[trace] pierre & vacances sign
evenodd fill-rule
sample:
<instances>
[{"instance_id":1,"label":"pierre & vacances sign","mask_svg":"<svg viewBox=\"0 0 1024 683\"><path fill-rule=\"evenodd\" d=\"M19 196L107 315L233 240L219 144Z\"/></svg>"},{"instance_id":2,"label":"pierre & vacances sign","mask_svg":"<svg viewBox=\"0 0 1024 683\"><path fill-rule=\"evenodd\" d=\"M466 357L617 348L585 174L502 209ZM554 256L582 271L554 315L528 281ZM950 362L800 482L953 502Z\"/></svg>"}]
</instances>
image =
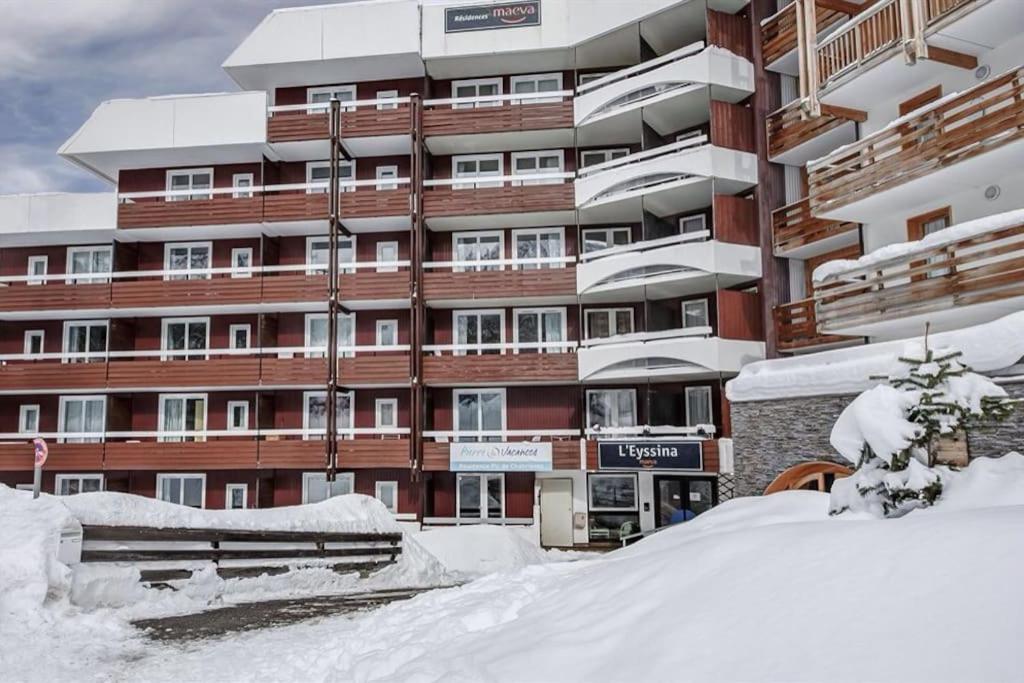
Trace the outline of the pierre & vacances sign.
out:
<instances>
[{"instance_id":1,"label":"pierre & vacances sign","mask_svg":"<svg viewBox=\"0 0 1024 683\"><path fill-rule=\"evenodd\" d=\"M601 441L598 445L598 459L600 469L634 470L694 470L699 471L703 469L701 441Z\"/></svg>"},{"instance_id":2,"label":"pierre & vacances sign","mask_svg":"<svg viewBox=\"0 0 1024 683\"><path fill-rule=\"evenodd\" d=\"M552 447L550 442L457 442L450 444L450 471L456 472L517 471L552 471Z\"/></svg>"},{"instance_id":3,"label":"pierre & vacances sign","mask_svg":"<svg viewBox=\"0 0 1024 683\"><path fill-rule=\"evenodd\" d=\"M541 22L541 0L523 0L525 1L496 4L452 7L445 8L445 32L450 33L530 26L539 26Z\"/></svg>"}]
</instances>

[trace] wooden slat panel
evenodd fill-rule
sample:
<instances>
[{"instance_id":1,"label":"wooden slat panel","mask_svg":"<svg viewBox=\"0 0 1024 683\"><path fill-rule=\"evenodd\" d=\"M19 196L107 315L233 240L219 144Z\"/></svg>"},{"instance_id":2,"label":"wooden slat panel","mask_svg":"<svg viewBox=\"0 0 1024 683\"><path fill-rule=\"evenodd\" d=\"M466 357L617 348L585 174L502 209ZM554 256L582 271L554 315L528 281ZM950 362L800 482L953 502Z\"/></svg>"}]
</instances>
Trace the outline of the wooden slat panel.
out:
<instances>
[{"instance_id":1,"label":"wooden slat panel","mask_svg":"<svg viewBox=\"0 0 1024 683\"><path fill-rule=\"evenodd\" d=\"M814 217L811 212L810 201L807 197L772 211L772 220L774 251L776 255L783 255L792 250L832 237L859 230L859 223L836 221Z\"/></svg>"},{"instance_id":2,"label":"wooden slat panel","mask_svg":"<svg viewBox=\"0 0 1024 683\"><path fill-rule=\"evenodd\" d=\"M755 246L759 246L759 235L756 217L756 203L753 198L714 194L713 203L714 239L725 242Z\"/></svg>"},{"instance_id":3,"label":"wooden slat panel","mask_svg":"<svg viewBox=\"0 0 1024 683\"><path fill-rule=\"evenodd\" d=\"M408 215L410 211L410 195L407 189L383 190L376 190L372 188L359 188L353 192L345 192L341 194L340 214L343 221L347 218L379 217Z\"/></svg>"},{"instance_id":4,"label":"wooden slat panel","mask_svg":"<svg viewBox=\"0 0 1024 683\"><path fill-rule=\"evenodd\" d=\"M375 107L359 107L353 110L341 112L341 137L363 137L407 134L411 129L411 106L407 103L400 103L393 109L379 109ZM290 111L286 112L275 112L268 120L267 128L268 142L285 142L311 140L326 140L329 136L329 121L327 112L308 113L304 111Z\"/></svg>"},{"instance_id":5,"label":"wooden slat panel","mask_svg":"<svg viewBox=\"0 0 1024 683\"><path fill-rule=\"evenodd\" d=\"M407 269L394 272L376 272L369 270L363 269L352 273L341 273L339 280L340 296L342 300L403 300L410 298L410 273ZM323 299L326 295L324 290L317 295L313 300ZM326 278L323 279L324 287L326 287Z\"/></svg>"},{"instance_id":6,"label":"wooden slat panel","mask_svg":"<svg viewBox=\"0 0 1024 683\"><path fill-rule=\"evenodd\" d=\"M250 542L269 543L276 542L313 543L378 542L397 543L403 539L400 533L319 532L313 531L226 529L83 525L83 542L100 541L137 541Z\"/></svg>"},{"instance_id":7,"label":"wooden slat panel","mask_svg":"<svg viewBox=\"0 0 1024 683\"><path fill-rule=\"evenodd\" d=\"M751 153L755 151L754 143L753 110L745 106L711 99L711 113L710 132L711 143L718 146Z\"/></svg>"},{"instance_id":8,"label":"wooden slat panel","mask_svg":"<svg viewBox=\"0 0 1024 683\"><path fill-rule=\"evenodd\" d=\"M29 285L21 283L0 286L0 311L70 310L106 308L110 307L110 297L111 285L107 283L83 284L68 284L53 282L41 285Z\"/></svg>"},{"instance_id":9,"label":"wooden slat panel","mask_svg":"<svg viewBox=\"0 0 1024 683\"><path fill-rule=\"evenodd\" d=\"M48 458L45 466L47 470L63 472L81 471L100 472L103 468L105 444L101 443L48 443ZM0 443L0 471L18 471L29 472L33 469L34 457L34 447L28 439L23 443Z\"/></svg>"},{"instance_id":10,"label":"wooden slat panel","mask_svg":"<svg viewBox=\"0 0 1024 683\"><path fill-rule=\"evenodd\" d=\"M184 387L195 386L254 386L258 384L260 373L260 360L255 357L236 357L217 359L163 360L153 359L112 360L109 364L108 384L110 388Z\"/></svg>"},{"instance_id":11,"label":"wooden slat panel","mask_svg":"<svg viewBox=\"0 0 1024 683\"><path fill-rule=\"evenodd\" d=\"M804 299L777 306L772 310L777 333L779 349L783 351L790 351L811 346L841 342L850 338L836 335L819 334L815 314L814 299Z\"/></svg>"},{"instance_id":12,"label":"wooden slat panel","mask_svg":"<svg viewBox=\"0 0 1024 683\"><path fill-rule=\"evenodd\" d=\"M267 136L269 142L284 142L323 139L327 139L329 135L329 121L327 113L308 113L300 111L292 112L279 112L270 117L267 122Z\"/></svg>"},{"instance_id":13,"label":"wooden slat panel","mask_svg":"<svg viewBox=\"0 0 1024 683\"><path fill-rule=\"evenodd\" d=\"M326 448L323 440L299 440L295 439L281 440L267 440L259 442L259 468L264 469L274 468L285 469L323 469L326 464Z\"/></svg>"},{"instance_id":14,"label":"wooden slat panel","mask_svg":"<svg viewBox=\"0 0 1024 683\"><path fill-rule=\"evenodd\" d=\"M343 385L391 384L408 384L410 380L410 359L408 353L392 353L382 352L374 355L359 354L351 358L341 358L340 363L339 382ZM324 374L318 379L323 380Z\"/></svg>"},{"instance_id":15,"label":"wooden slat panel","mask_svg":"<svg viewBox=\"0 0 1024 683\"><path fill-rule=\"evenodd\" d=\"M425 356L423 360L423 375L425 384L471 384L549 382L578 382L577 356L571 353L529 354L505 355Z\"/></svg>"},{"instance_id":16,"label":"wooden slat panel","mask_svg":"<svg viewBox=\"0 0 1024 683\"><path fill-rule=\"evenodd\" d=\"M561 102L533 104L512 104L508 102L495 106L456 109L439 107L426 109L423 116L424 136L431 136L507 132L518 131L572 128L574 124L573 115L573 104L571 100Z\"/></svg>"},{"instance_id":17,"label":"wooden slat panel","mask_svg":"<svg viewBox=\"0 0 1024 683\"><path fill-rule=\"evenodd\" d=\"M575 206L574 190L572 182L555 184L471 189L455 189L443 186L428 188L424 193L424 213L426 217L472 215L485 215L503 213L525 213L547 211L574 210Z\"/></svg>"},{"instance_id":18,"label":"wooden slat panel","mask_svg":"<svg viewBox=\"0 0 1024 683\"><path fill-rule=\"evenodd\" d=\"M82 551L81 562L109 562L186 561L207 560L211 561L251 559L292 559L365 556L369 557L384 556L392 556L401 553L401 546L356 546L343 548L269 549L203 549L189 550L175 549L171 550L137 549L97 550L86 549Z\"/></svg>"},{"instance_id":19,"label":"wooden slat panel","mask_svg":"<svg viewBox=\"0 0 1024 683\"><path fill-rule=\"evenodd\" d=\"M449 467L450 448L448 443L440 443L431 441L423 442L422 449L422 466L424 471L447 471Z\"/></svg>"},{"instance_id":20,"label":"wooden slat panel","mask_svg":"<svg viewBox=\"0 0 1024 683\"><path fill-rule=\"evenodd\" d=\"M797 48L797 33L796 2L787 5L778 13L769 18L761 27L762 50L765 64L771 64ZM817 1L816 6L816 21L818 33L847 19L849 15L827 7ZM871 3L864 3L866 8Z\"/></svg>"},{"instance_id":21,"label":"wooden slat panel","mask_svg":"<svg viewBox=\"0 0 1024 683\"><path fill-rule=\"evenodd\" d=\"M297 357L292 359L282 358L265 358L261 360L260 378L263 385L272 386L306 386L323 384L327 375L327 363L326 358L309 358Z\"/></svg>"},{"instance_id":22,"label":"wooden slat panel","mask_svg":"<svg viewBox=\"0 0 1024 683\"><path fill-rule=\"evenodd\" d=\"M263 206L263 197L235 198L228 196L215 196L209 199L203 199L179 201L167 201L161 198L133 200L129 203L122 203L118 205L117 227L122 228L133 228L247 223L258 223L262 220Z\"/></svg>"},{"instance_id":23,"label":"wooden slat panel","mask_svg":"<svg viewBox=\"0 0 1024 683\"><path fill-rule=\"evenodd\" d=\"M327 193L314 193L308 194L302 191L291 193L283 193L269 194L264 197L264 220L268 222L310 220L317 219L326 221L328 217L328 202Z\"/></svg>"},{"instance_id":24,"label":"wooden slat panel","mask_svg":"<svg viewBox=\"0 0 1024 683\"><path fill-rule=\"evenodd\" d=\"M357 469L394 468L404 469L410 467L410 440L406 438L390 438L382 439L361 438L339 441L338 467Z\"/></svg>"},{"instance_id":25,"label":"wooden slat panel","mask_svg":"<svg viewBox=\"0 0 1024 683\"><path fill-rule=\"evenodd\" d=\"M426 272L423 278L424 297L428 300L505 298L512 295L524 297L576 296L576 272L574 267L536 270L509 270L453 273L444 271Z\"/></svg>"},{"instance_id":26,"label":"wooden slat panel","mask_svg":"<svg viewBox=\"0 0 1024 683\"><path fill-rule=\"evenodd\" d=\"M96 388L101 389L106 386L107 376L106 364L102 362L82 363L62 363L52 360L36 362L16 362L0 365L0 390L80 389Z\"/></svg>"},{"instance_id":27,"label":"wooden slat panel","mask_svg":"<svg viewBox=\"0 0 1024 683\"><path fill-rule=\"evenodd\" d=\"M738 56L744 57L749 60L753 60L749 20L745 15L728 13L707 9L707 28L709 44L718 46L726 49Z\"/></svg>"},{"instance_id":28,"label":"wooden slat panel","mask_svg":"<svg viewBox=\"0 0 1024 683\"><path fill-rule=\"evenodd\" d=\"M821 116L806 116L801 109L802 100L796 100L770 114L767 120L768 148L769 158L774 158L847 123L866 121L866 113L862 111L827 105L821 105Z\"/></svg>"},{"instance_id":29,"label":"wooden slat panel","mask_svg":"<svg viewBox=\"0 0 1024 683\"><path fill-rule=\"evenodd\" d=\"M304 273L286 273L275 275L268 275L262 278L262 288L261 299L263 303L283 303L313 301L322 301L326 311L327 289L327 277L323 274L308 275Z\"/></svg>"},{"instance_id":30,"label":"wooden slat panel","mask_svg":"<svg viewBox=\"0 0 1024 683\"><path fill-rule=\"evenodd\" d=\"M158 306L195 306L249 304L254 304L260 301L261 278L234 278L216 277L208 279L180 280L168 280L114 281L112 288L112 305L116 308L150 308Z\"/></svg>"},{"instance_id":31,"label":"wooden slat panel","mask_svg":"<svg viewBox=\"0 0 1024 683\"><path fill-rule=\"evenodd\" d=\"M554 470L580 470L580 442L577 438L572 440L552 441L552 458Z\"/></svg>"},{"instance_id":32,"label":"wooden slat panel","mask_svg":"<svg viewBox=\"0 0 1024 683\"><path fill-rule=\"evenodd\" d=\"M114 442L106 444L105 470L152 470L169 471L255 469L257 465L257 441L243 439L199 442L146 442L140 443Z\"/></svg>"}]
</instances>

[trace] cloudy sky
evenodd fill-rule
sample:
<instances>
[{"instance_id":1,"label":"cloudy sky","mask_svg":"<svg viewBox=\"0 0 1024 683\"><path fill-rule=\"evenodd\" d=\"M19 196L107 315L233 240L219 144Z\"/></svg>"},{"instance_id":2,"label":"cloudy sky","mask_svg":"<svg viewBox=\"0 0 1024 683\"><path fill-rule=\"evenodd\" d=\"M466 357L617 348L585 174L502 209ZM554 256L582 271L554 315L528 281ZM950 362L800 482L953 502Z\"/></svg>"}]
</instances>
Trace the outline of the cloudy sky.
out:
<instances>
[{"instance_id":1,"label":"cloudy sky","mask_svg":"<svg viewBox=\"0 0 1024 683\"><path fill-rule=\"evenodd\" d=\"M237 90L219 65L272 8L323 3L316 0L0 0L0 121L0 194L62 190L79 191L106 189L104 184L56 156L55 151L103 100L168 94Z\"/></svg>"}]
</instances>

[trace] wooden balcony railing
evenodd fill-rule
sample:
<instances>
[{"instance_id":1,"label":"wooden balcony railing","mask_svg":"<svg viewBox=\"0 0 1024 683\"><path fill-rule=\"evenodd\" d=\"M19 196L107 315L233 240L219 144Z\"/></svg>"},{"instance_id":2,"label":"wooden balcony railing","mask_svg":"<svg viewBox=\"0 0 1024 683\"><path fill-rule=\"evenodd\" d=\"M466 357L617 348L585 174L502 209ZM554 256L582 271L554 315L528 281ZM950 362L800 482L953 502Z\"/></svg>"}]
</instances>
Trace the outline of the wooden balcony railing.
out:
<instances>
[{"instance_id":1,"label":"wooden balcony railing","mask_svg":"<svg viewBox=\"0 0 1024 683\"><path fill-rule=\"evenodd\" d=\"M776 306L773 310L773 317L776 330L778 347L780 351L791 351L828 344L833 344L845 341L850 338L837 335L819 334L815 314L814 299L804 299Z\"/></svg>"},{"instance_id":2,"label":"wooden balcony railing","mask_svg":"<svg viewBox=\"0 0 1024 683\"><path fill-rule=\"evenodd\" d=\"M864 111L829 105L821 105L821 116L806 116L802 110L802 100L796 100L768 115L767 126L769 157L774 158L847 123L867 121L867 115Z\"/></svg>"},{"instance_id":3,"label":"wooden balcony railing","mask_svg":"<svg viewBox=\"0 0 1024 683\"><path fill-rule=\"evenodd\" d=\"M764 21L761 26L762 50L765 64L771 64L780 59L790 52L797 49L798 41L798 26L796 6L801 0L797 0L787 5L781 10ZM851 2L850 12L843 12L830 6L817 0L815 4L816 24L818 33L847 19L858 7Z\"/></svg>"},{"instance_id":4,"label":"wooden balcony railing","mask_svg":"<svg viewBox=\"0 0 1024 683\"><path fill-rule=\"evenodd\" d=\"M965 237L943 239L942 230L920 241L920 247L896 257L879 261L867 256L864 264L833 274L816 284L815 296L819 329L824 332L997 301L1024 296L1024 224L1018 218L1008 225L1006 220L996 216L980 220L989 224L977 222L979 230L973 231L962 226L952 235L968 233Z\"/></svg>"},{"instance_id":5,"label":"wooden balcony railing","mask_svg":"<svg viewBox=\"0 0 1024 683\"><path fill-rule=\"evenodd\" d=\"M783 256L795 250L838 235L855 232L860 228L858 223L828 220L814 217L811 213L809 198L805 198L772 211L772 218L774 253L779 256Z\"/></svg>"},{"instance_id":6,"label":"wooden balcony railing","mask_svg":"<svg viewBox=\"0 0 1024 683\"><path fill-rule=\"evenodd\" d=\"M423 370L424 382L429 385L463 385L496 384L531 382L565 382L574 383L578 381L577 354L569 352L533 352L515 353L493 353L458 355L426 355L423 360Z\"/></svg>"},{"instance_id":7,"label":"wooden balcony railing","mask_svg":"<svg viewBox=\"0 0 1024 683\"><path fill-rule=\"evenodd\" d=\"M574 266L525 270L520 266L505 265L503 270L495 270L464 272L453 272L449 269L428 271L423 275L423 295L427 301L484 299L502 299L510 297L532 298L537 297L576 296L576 270ZM426 264L433 266L440 264Z\"/></svg>"},{"instance_id":8,"label":"wooden balcony railing","mask_svg":"<svg viewBox=\"0 0 1024 683\"><path fill-rule=\"evenodd\" d=\"M44 284L30 284L23 282L0 283L0 311L15 312L46 310L76 310L109 308L111 299L111 283L67 283L63 280L48 279Z\"/></svg>"},{"instance_id":9,"label":"wooden balcony railing","mask_svg":"<svg viewBox=\"0 0 1024 683\"><path fill-rule=\"evenodd\" d=\"M407 134L412 130L411 109L408 97L385 100L370 100L344 104L341 113L341 138L386 136ZM276 143L327 139L330 133L327 109L328 103L306 104L271 107L268 112L267 137L269 142Z\"/></svg>"},{"instance_id":10,"label":"wooden balcony railing","mask_svg":"<svg viewBox=\"0 0 1024 683\"><path fill-rule=\"evenodd\" d=\"M816 215L857 201L939 171L944 168L1024 138L1024 67L1017 68L903 117L898 122L839 150L809 166L809 193L811 211Z\"/></svg>"},{"instance_id":11,"label":"wooden balcony railing","mask_svg":"<svg viewBox=\"0 0 1024 683\"><path fill-rule=\"evenodd\" d=\"M557 211L572 211L575 207L574 185L570 182L560 182L556 184L538 185L534 184L457 189L449 185L429 186L424 193L424 213L426 217L488 215L508 213L512 214Z\"/></svg>"},{"instance_id":12,"label":"wooden balcony railing","mask_svg":"<svg viewBox=\"0 0 1024 683\"><path fill-rule=\"evenodd\" d=\"M62 472L85 471L99 471L103 468L104 444L100 443L49 443L46 466L48 470ZM23 443L0 443L0 471L31 471L33 467L33 447L28 436Z\"/></svg>"},{"instance_id":13,"label":"wooden balcony railing","mask_svg":"<svg viewBox=\"0 0 1024 683\"><path fill-rule=\"evenodd\" d=\"M427 101L423 117L424 136L457 135L514 132L536 130L571 129L574 124L572 95L556 102L531 103L527 100L504 101L493 105L458 107L458 100L438 100L439 104L433 105L433 101Z\"/></svg>"}]
</instances>

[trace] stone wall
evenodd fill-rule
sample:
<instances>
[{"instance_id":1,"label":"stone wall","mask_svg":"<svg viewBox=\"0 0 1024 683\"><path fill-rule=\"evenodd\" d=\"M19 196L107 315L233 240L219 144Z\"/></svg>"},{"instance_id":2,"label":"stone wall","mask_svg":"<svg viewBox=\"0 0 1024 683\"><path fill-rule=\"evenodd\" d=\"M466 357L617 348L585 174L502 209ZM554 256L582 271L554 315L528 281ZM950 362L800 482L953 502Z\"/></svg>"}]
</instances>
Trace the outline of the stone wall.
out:
<instances>
[{"instance_id":1,"label":"stone wall","mask_svg":"<svg viewBox=\"0 0 1024 683\"><path fill-rule=\"evenodd\" d=\"M968 437L969 457L997 457L1014 450L1024 453L1024 384L1015 382L1002 385L1011 398L1022 400L1009 419L1003 422L974 430Z\"/></svg>"}]
</instances>

